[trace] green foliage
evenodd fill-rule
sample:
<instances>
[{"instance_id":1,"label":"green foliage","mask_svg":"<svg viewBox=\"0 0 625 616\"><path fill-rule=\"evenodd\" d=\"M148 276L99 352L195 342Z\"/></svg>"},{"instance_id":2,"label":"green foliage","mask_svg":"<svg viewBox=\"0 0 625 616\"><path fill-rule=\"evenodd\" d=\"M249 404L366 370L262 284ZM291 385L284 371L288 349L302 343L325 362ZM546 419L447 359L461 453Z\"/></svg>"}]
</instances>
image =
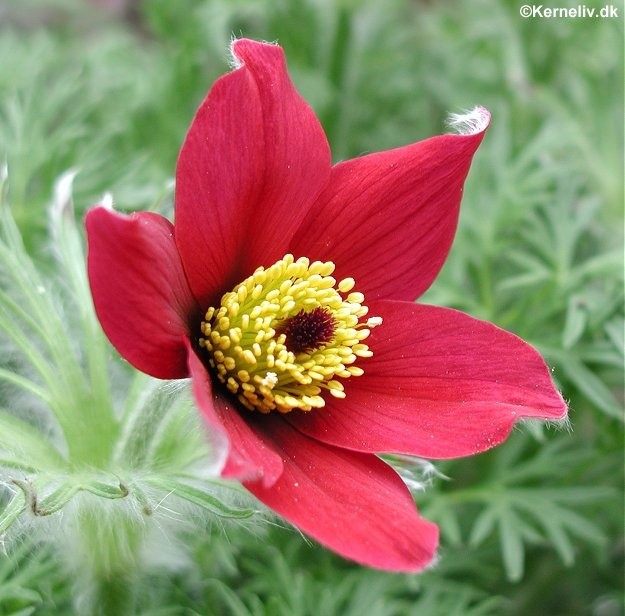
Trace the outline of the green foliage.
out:
<instances>
[{"instance_id":1,"label":"green foliage","mask_svg":"<svg viewBox=\"0 0 625 616\"><path fill-rule=\"evenodd\" d=\"M165 386L141 374L133 374L111 355L93 309L87 282L85 256L72 208L71 191L74 171L64 174L56 183L54 199L49 209L52 258L47 264L35 263L26 250L7 201L8 175L3 167L0 178L0 340L4 353L0 394L0 539L8 537L9 549L20 534L54 544L69 576L73 570L83 588L76 590L75 605L91 614L97 605L102 614L117 614L126 610L136 594L132 583L151 529L164 524L163 501L178 515L202 512L226 518L249 518L255 511L231 503L236 488L214 478L224 450L216 438L210 447L184 389ZM11 585L7 585L7 599L37 597L37 593ZM187 512L183 503L195 506ZM51 528L46 519L56 520Z\"/></svg>"},{"instance_id":2,"label":"green foliage","mask_svg":"<svg viewBox=\"0 0 625 616\"><path fill-rule=\"evenodd\" d=\"M52 550L45 548L38 548L30 541L26 540L15 545L9 556L5 555L0 564L0 616L31 616L48 603L48 598L54 596L58 608L65 603L66 597L63 584L63 575L54 559Z\"/></svg>"},{"instance_id":3,"label":"green foliage","mask_svg":"<svg viewBox=\"0 0 625 616\"><path fill-rule=\"evenodd\" d=\"M282 529L249 530L249 524L185 529L186 556L173 567L143 569L135 581L141 614L313 615L586 614L617 616L623 613L623 234L623 76L621 19L521 19L516 1L412 2L405 0L144 0L126 13L97 9L79 0L17 0L7 3L0 30L0 154L9 162L11 207L22 235L5 218L1 255L0 314L5 338L0 366L0 464L19 483L9 483L3 498L0 531L22 523L34 487L48 510L90 495L112 505L133 498L133 511L155 509L172 516L161 497L175 487L201 509L224 508L223 515L246 515L250 512L220 484L201 491L195 480L202 452L187 398L142 376L131 377L111 356L87 307L82 251L75 234L61 255L61 278L48 253L46 205L57 177L77 167L74 196L79 214L110 190L119 208L169 208L176 154L195 108L216 76L227 69L226 49L232 34L279 41L285 48L293 80L324 122L336 160L407 143L443 131L446 114L481 103L493 112L493 122L467 181L457 239L444 270L423 301L456 307L518 333L542 351L571 406L570 425L554 430L527 423L498 449L470 459L437 463L438 474L423 477L424 465L401 469L427 487L415 496L424 514L442 526L442 547L438 566L419 577L389 575L352 566ZM51 565L49 550L8 542L7 556L0 558L0 613L52 614L69 603L73 581ZM81 475L80 482L38 484L37 471L66 475L68 461L61 443L74 432L74 457L86 455L65 406L69 390L76 408L99 401L101 427L116 447L98 450L107 472ZM66 336L68 314L75 336ZM13 470L24 469L29 484Z\"/></svg>"}]
</instances>

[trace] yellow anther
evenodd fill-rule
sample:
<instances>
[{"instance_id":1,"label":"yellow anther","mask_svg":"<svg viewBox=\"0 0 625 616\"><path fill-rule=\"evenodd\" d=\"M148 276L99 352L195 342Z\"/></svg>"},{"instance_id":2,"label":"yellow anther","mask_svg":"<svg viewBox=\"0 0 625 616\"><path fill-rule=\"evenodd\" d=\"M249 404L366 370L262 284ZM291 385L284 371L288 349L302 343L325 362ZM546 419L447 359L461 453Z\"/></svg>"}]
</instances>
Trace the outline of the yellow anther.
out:
<instances>
[{"instance_id":1,"label":"yellow anther","mask_svg":"<svg viewBox=\"0 0 625 616\"><path fill-rule=\"evenodd\" d=\"M355 303L362 304L364 301L364 296L362 293L358 292L353 292L348 295L348 299L351 303Z\"/></svg>"},{"instance_id":2,"label":"yellow anther","mask_svg":"<svg viewBox=\"0 0 625 616\"><path fill-rule=\"evenodd\" d=\"M355 280L352 278L346 278L342 280L338 283L338 288L341 293L347 293L353 289L355 285Z\"/></svg>"},{"instance_id":3,"label":"yellow anther","mask_svg":"<svg viewBox=\"0 0 625 616\"><path fill-rule=\"evenodd\" d=\"M249 364L253 365L257 363L256 358L253 352L249 349L246 349L242 351L241 355L242 359L248 363Z\"/></svg>"},{"instance_id":4,"label":"yellow anther","mask_svg":"<svg viewBox=\"0 0 625 616\"><path fill-rule=\"evenodd\" d=\"M353 376L360 376L364 374L364 370L361 368L357 366L348 366L347 371Z\"/></svg>"}]
</instances>

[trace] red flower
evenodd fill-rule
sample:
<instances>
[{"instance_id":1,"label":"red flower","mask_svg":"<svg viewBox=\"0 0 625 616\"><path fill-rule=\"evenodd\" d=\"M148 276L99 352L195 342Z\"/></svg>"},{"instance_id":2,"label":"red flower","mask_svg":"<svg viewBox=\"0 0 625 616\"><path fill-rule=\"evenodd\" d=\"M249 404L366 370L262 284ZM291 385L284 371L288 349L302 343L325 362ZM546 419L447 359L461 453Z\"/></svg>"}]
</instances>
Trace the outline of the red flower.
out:
<instances>
[{"instance_id":1,"label":"red flower","mask_svg":"<svg viewBox=\"0 0 625 616\"><path fill-rule=\"evenodd\" d=\"M412 303L432 283L448 253L456 227L463 183L488 121L488 112L478 107L468 134L439 136L415 144L331 165L329 148L320 124L290 83L281 47L240 39L232 45L238 68L217 81L197 112L179 156L176 179L175 225L153 212L124 216L102 206L91 209L86 220L89 244L88 269L96 311L108 337L121 354L138 369L163 379L192 377L195 400L211 428L226 435L231 446L222 476L239 479L263 503L339 554L366 565L398 571L416 571L431 562L438 543L438 527L419 516L407 488L396 473L374 454L397 453L437 459L472 455L501 443L520 417L562 418L567 411L538 352L513 335L454 310Z\"/></svg>"}]
</instances>

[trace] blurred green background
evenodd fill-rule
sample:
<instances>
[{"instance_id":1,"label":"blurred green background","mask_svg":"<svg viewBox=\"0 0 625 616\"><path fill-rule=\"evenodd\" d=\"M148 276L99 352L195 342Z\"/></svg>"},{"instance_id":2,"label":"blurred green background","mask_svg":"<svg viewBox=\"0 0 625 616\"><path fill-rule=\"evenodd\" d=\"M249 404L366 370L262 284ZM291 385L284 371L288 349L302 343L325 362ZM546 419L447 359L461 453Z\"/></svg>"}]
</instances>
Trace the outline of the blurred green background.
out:
<instances>
[{"instance_id":1,"label":"blurred green background","mask_svg":"<svg viewBox=\"0 0 625 616\"><path fill-rule=\"evenodd\" d=\"M416 500L423 513L443 528L439 564L421 576L394 575L363 569L320 549L280 523L219 527L206 523L203 532L183 536L185 558L157 559L137 577L143 614L267 616L514 615L572 615L617 616L623 614L623 94L623 3L616 1L618 19L521 18L521 1L288 0L5 0L0 2L0 154L9 164L11 205L33 257L46 260L46 208L56 178L69 168L78 168L74 197L79 216L108 190L120 209L170 208L176 155L195 110L216 77L227 70L227 48L232 35L278 42L284 47L293 81L321 118L336 161L400 145L445 131L446 115L481 104L493 111L493 122L468 177L458 235L445 269L423 301L459 308L519 334L542 351L571 407L570 427L548 428L531 423L518 428L504 446L475 458L439 463ZM72 582L54 551L26 542L8 545L0 557L0 614L72 614ZM406 464L404 472L423 480L423 466Z\"/></svg>"}]
</instances>

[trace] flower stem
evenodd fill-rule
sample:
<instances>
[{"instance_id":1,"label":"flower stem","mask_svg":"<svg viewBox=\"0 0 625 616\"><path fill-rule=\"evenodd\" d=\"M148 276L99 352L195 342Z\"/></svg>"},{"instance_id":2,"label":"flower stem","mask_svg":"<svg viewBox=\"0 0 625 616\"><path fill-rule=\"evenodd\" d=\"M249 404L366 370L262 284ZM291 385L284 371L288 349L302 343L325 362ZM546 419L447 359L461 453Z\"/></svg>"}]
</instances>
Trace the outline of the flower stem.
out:
<instances>
[{"instance_id":1,"label":"flower stem","mask_svg":"<svg viewBox=\"0 0 625 616\"><path fill-rule=\"evenodd\" d=\"M132 576L116 575L95 580L94 591L92 597L92 603L89 613L95 616L129 616L134 613L135 596Z\"/></svg>"},{"instance_id":2,"label":"flower stem","mask_svg":"<svg viewBox=\"0 0 625 616\"><path fill-rule=\"evenodd\" d=\"M77 524L80 541L77 563L82 567L88 566L81 571L77 581L86 591L79 599L80 613L91 614L95 616L123 616L135 613L136 589L136 579L139 562L139 552L143 542L145 526L140 518L130 510L104 503L93 507L81 507L78 513Z\"/></svg>"}]
</instances>

